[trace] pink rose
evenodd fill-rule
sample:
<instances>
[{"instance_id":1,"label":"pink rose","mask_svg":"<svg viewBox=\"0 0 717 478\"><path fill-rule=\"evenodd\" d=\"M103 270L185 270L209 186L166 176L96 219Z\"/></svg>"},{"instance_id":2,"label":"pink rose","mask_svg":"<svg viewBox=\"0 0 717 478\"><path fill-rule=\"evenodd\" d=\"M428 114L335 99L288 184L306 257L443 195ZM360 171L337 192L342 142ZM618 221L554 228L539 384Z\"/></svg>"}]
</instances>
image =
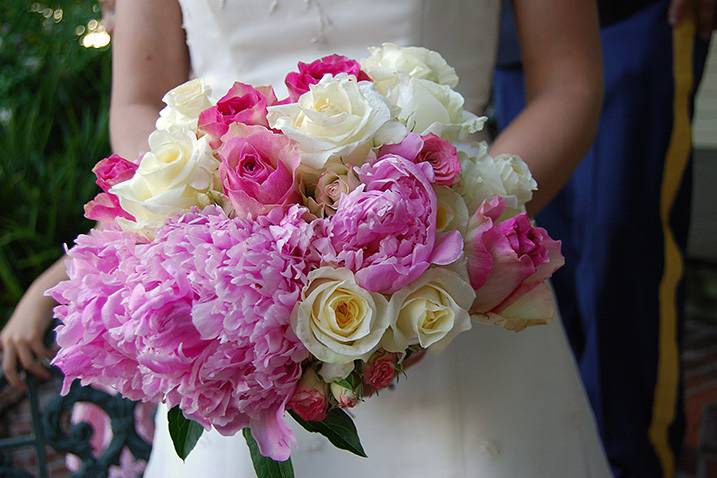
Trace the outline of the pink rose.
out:
<instances>
[{"instance_id":1,"label":"pink rose","mask_svg":"<svg viewBox=\"0 0 717 478\"><path fill-rule=\"evenodd\" d=\"M358 81L370 81L370 77L366 73L361 70L360 64L356 61L341 55L333 54L316 60L308 64L301 62L298 63L298 72L290 72L284 80L289 92L291 102L296 102L300 96L308 91L310 86L318 83L325 74L335 75L339 73L346 73L357 78Z\"/></svg>"},{"instance_id":2,"label":"pink rose","mask_svg":"<svg viewBox=\"0 0 717 478\"><path fill-rule=\"evenodd\" d=\"M466 242L466 254L471 285L476 291L476 299L470 312L485 315L491 320L507 324L512 328L520 329L531 323L543 323L552 317L553 299L546 282L558 268L564 264L560 241L552 240L545 229L533 226L525 212L502 221L498 220L506 207L503 197L494 197L484 202L470 221Z\"/></svg>"},{"instance_id":3,"label":"pink rose","mask_svg":"<svg viewBox=\"0 0 717 478\"><path fill-rule=\"evenodd\" d=\"M456 183L461 170L460 164L456 147L433 133L430 133L422 137L423 141L423 146L414 162L427 162L432 165L434 172L434 183L440 185L450 186Z\"/></svg>"},{"instance_id":4,"label":"pink rose","mask_svg":"<svg viewBox=\"0 0 717 478\"><path fill-rule=\"evenodd\" d=\"M264 214L275 207L285 207L300 201L296 177L296 170L300 161L299 153L294 144L286 136L275 133L261 126L249 126L236 123L222 139L223 144L218 151L221 161L219 172L223 189L234 207L236 213L243 216L255 216Z\"/></svg>"},{"instance_id":5,"label":"pink rose","mask_svg":"<svg viewBox=\"0 0 717 478\"><path fill-rule=\"evenodd\" d=\"M218 140L229 130L230 124L241 123L248 125L259 125L268 127L267 116L267 107L272 105L277 101L272 86L262 86L256 88L236 81L227 94L218 101L216 105L201 112L198 121L198 129L209 135L212 139L212 146L218 147Z\"/></svg>"},{"instance_id":6,"label":"pink rose","mask_svg":"<svg viewBox=\"0 0 717 478\"><path fill-rule=\"evenodd\" d=\"M138 165L116 154L112 155L99 161L92 170L96 177L96 183L104 192L108 192L111 187L117 184L125 181L131 178L138 167Z\"/></svg>"},{"instance_id":7,"label":"pink rose","mask_svg":"<svg viewBox=\"0 0 717 478\"><path fill-rule=\"evenodd\" d=\"M391 353L381 349L372 355L370 359L366 362L363 373L363 382L370 390L375 391L388 387L393 381L397 372L397 364L400 357L399 353Z\"/></svg>"},{"instance_id":8,"label":"pink rose","mask_svg":"<svg viewBox=\"0 0 717 478\"><path fill-rule=\"evenodd\" d=\"M304 372L300 381L294 393L288 403L288 407L296 413L302 420L319 422L324 420L327 415L328 404L327 393L327 386L318 376L313 368L307 368Z\"/></svg>"},{"instance_id":9,"label":"pink rose","mask_svg":"<svg viewBox=\"0 0 717 478\"><path fill-rule=\"evenodd\" d=\"M110 188L131 178L134 174L138 166L134 163L125 159L117 154L112 155L99 161L92 170L96 176L96 184L103 190L96 197L84 206L85 216L89 219L104 222L112 221L117 217L122 217L131 220L135 218L121 208L118 198L109 192Z\"/></svg>"},{"instance_id":10,"label":"pink rose","mask_svg":"<svg viewBox=\"0 0 717 478\"><path fill-rule=\"evenodd\" d=\"M112 223L118 216L132 221L136 218L122 209L119 200L114 194L102 192L96 195L93 199L84 205L84 216L88 219L104 223Z\"/></svg>"},{"instance_id":11,"label":"pink rose","mask_svg":"<svg viewBox=\"0 0 717 478\"><path fill-rule=\"evenodd\" d=\"M385 145L380 150L379 157L385 154L396 154L417 163L424 162L430 163L434 171L434 184L450 186L456 183L461 171L461 167L456 147L433 133L421 136L415 133L409 133L401 143Z\"/></svg>"},{"instance_id":12,"label":"pink rose","mask_svg":"<svg viewBox=\"0 0 717 478\"><path fill-rule=\"evenodd\" d=\"M462 255L463 240L459 232L453 231L439 238L436 231L437 197L431 185L433 170L428 163L415 164L399 156L387 155L372 164L364 164L358 172L359 178L364 184L341 198L336 213L327 221L325 241L318 241L317 246L326 258L354 271L358 284L371 292L392 293L417 279L432 264L447 265L458 259Z\"/></svg>"}]
</instances>

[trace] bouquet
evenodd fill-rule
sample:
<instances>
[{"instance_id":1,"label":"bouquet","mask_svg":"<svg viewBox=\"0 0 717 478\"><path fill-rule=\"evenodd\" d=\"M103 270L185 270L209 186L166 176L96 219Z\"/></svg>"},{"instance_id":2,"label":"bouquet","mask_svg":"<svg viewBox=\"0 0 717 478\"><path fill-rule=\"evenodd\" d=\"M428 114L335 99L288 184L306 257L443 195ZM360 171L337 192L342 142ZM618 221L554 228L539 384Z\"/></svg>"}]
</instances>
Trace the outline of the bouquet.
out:
<instances>
[{"instance_id":1,"label":"bouquet","mask_svg":"<svg viewBox=\"0 0 717 478\"><path fill-rule=\"evenodd\" d=\"M279 101L271 87L237 83L214 105L206 82L196 78L168 92L147 151L137 163L113 154L94 167L101 192L85 206L85 215L99 223L89 234L79 236L68 253L68 279L47 292L59 302L57 340L61 348L53 362L65 373L65 392L73 380L111 388L130 399L168 404L170 433L179 456L186 457L205 428L228 435L243 431L259 476L292 476L290 457L294 437L286 421L289 415L309 431L324 434L335 446L365 457L354 423L346 410L393 384L407 366L427 350L439 351L474 324L491 324L518 331L553 317L553 301L547 280L563 262L559 242L531 223L523 208L537 186L524 162L512 155L489 156L485 144L467 142L469 135L481 129L485 119L464 110L455 71L436 51L383 44L361 62L334 54L299 66L285 77L289 97Z\"/></svg>"}]
</instances>

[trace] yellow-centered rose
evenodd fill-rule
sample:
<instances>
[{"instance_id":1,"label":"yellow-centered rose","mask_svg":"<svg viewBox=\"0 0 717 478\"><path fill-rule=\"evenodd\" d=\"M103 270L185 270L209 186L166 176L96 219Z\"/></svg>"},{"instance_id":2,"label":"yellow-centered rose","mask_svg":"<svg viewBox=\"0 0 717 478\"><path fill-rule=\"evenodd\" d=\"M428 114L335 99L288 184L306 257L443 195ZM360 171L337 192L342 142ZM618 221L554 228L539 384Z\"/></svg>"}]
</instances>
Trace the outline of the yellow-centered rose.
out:
<instances>
[{"instance_id":1,"label":"yellow-centered rose","mask_svg":"<svg viewBox=\"0 0 717 478\"><path fill-rule=\"evenodd\" d=\"M391 118L391 111L386 99L375 90L370 82L357 82L355 77L342 73L335 76L325 75L319 83L310 86L310 90L302 95L296 103L269 107L267 119L271 127L280 130L299 144L303 166L319 171L331 157L340 157L347 162L359 163L364 161L377 133ZM399 142L401 138L391 138L391 141Z\"/></svg>"},{"instance_id":2,"label":"yellow-centered rose","mask_svg":"<svg viewBox=\"0 0 717 478\"><path fill-rule=\"evenodd\" d=\"M466 279L457 273L445 268L431 268L421 278L393 295L389 304L390 314L394 319L382 342L382 347L389 352L404 352L411 344L435 350L441 350L451 342L458 334L471 328L471 321L468 311L475 297L475 293Z\"/></svg>"},{"instance_id":3,"label":"yellow-centered rose","mask_svg":"<svg viewBox=\"0 0 717 478\"><path fill-rule=\"evenodd\" d=\"M356 282L352 272L345 268L323 267L311 272L308 277L308 283L302 294L302 299L295 309L292 318L292 327L297 336L311 353L323 362L338 364L347 364L357 359L366 359L376 349L390 322L390 318L387 314L387 300L380 294L372 293L360 287Z\"/></svg>"},{"instance_id":4,"label":"yellow-centered rose","mask_svg":"<svg viewBox=\"0 0 717 478\"><path fill-rule=\"evenodd\" d=\"M173 128L169 130L158 130L152 133L149 138L150 150L142 159L139 167L132 178L113 187L110 192L117 196L123 209L135 217L135 222L118 217L117 222L123 228L151 237L156 229L160 227L168 217L195 206L202 206L210 203L209 195L213 185L214 177L219 163L213 156L206 137L197 139L195 133L190 130Z\"/></svg>"}]
</instances>

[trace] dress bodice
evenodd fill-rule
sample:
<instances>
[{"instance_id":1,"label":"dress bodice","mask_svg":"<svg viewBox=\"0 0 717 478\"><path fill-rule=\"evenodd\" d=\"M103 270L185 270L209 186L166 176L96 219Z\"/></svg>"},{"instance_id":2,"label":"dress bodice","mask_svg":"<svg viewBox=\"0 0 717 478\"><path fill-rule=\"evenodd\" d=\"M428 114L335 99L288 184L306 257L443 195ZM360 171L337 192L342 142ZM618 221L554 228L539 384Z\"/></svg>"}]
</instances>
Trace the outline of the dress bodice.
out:
<instances>
[{"instance_id":1,"label":"dress bodice","mask_svg":"<svg viewBox=\"0 0 717 478\"><path fill-rule=\"evenodd\" d=\"M488 98L496 51L499 0L180 0L194 76L205 78L213 88L214 100L223 95L235 80L257 85L272 84L280 98L285 96L284 75L296 69L296 61L308 61L336 52L359 60L367 56L367 47L389 42L404 46L423 46L440 52L456 70L461 79L458 89L466 97L466 108L477 113L483 110Z\"/></svg>"}]
</instances>

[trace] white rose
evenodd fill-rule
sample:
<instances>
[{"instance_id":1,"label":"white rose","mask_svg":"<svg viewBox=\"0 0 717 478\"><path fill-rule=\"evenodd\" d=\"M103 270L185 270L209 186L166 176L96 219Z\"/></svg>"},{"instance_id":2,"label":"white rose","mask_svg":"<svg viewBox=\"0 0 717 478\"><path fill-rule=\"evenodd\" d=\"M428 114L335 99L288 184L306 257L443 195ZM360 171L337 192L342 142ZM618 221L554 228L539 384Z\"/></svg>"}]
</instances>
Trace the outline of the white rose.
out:
<instances>
[{"instance_id":1,"label":"white rose","mask_svg":"<svg viewBox=\"0 0 717 478\"><path fill-rule=\"evenodd\" d=\"M457 230L464 234L469 220L469 216L468 209L463 198L453 188L445 186L438 185L433 187L436 193L438 202L437 203L436 224L438 232L445 232Z\"/></svg>"},{"instance_id":2,"label":"white rose","mask_svg":"<svg viewBox=\"0 0 717 478\"><path fill-rule=\"evenodd\" d=\"M459 152L461 159L461 179L456 189L463 197L468 207L469 213L473 214L484 200L496 196L504 197L508 208L507 215L513 215L524 210L525 204L531 200L533 191L537 189L537 183L533 178L527 165L516 155L499 155L492 158L488 153L488 148L484 142L471 147L469 152L463 151Z\"/></svg>"},{"instance_id":3,"label":"white rose","mask_svg":"<svg viewBox=\"0 0 717 478\"><path fill-rule=\"evenodd\" d=\"M178 86L166 93L162 100L167 106L160 111L160 116L156 123L156 128L164 130L174 127L178 127L186 129L196 129L198 117L202 111L210 107L212 104L209 98L211 94L211 89L202 79L193 79Z\"/></svg>"},{"instance_id":4,"label":"white rose","mask_svg":"<svg viewBox=\"0 0 717 478\"><path fill-rule=\"evenodd\" d=\"M399 109L398 119L406 125L409 130L423 135L433 133L449 141L460 141L468 135L481 130L487 118L477 116L463 109L464 97L446 85L442 85L428 80L417 78L412 78L399 82L389 97Z\"/></svg>"},{"instance_id":5,"label":"white rose","mask_svg":"<svg viewBox=\"0 0 717 478\"><path fill-rule=\"evenodd\" d=\"M451 87L455 87L459 80L454 70L439 53L420 47L400 47L391 43L385 43L380 47L369 48L370 56L361 61L361 67L374 81L378 90L383 93L388 92L402 78L420 78Z\"/></svg>"},{"instance_id":6,"label":"white rose","mask_svg":"<svg viewBox=\"0 0 717 478\"><path fill-rule=\"evenodd\" d=\"M504 154L500 154L495 157L495 161L504 186L509 196L515 197L521 208L532 199L533 191L537 189L537 183L533 177L527 164L518 155Z\"/></svg>"},{"instance_id":7,"label":"white rose","mask_svg":"<svg viewBox=\"0 0 717 478\"><path fill-rule=\"evenodd\" d=\"M347 378L353 371L355 366L354 362L349 362L347 363L322 363L318 373L325 382L328 383Z\"/></svg>"},{"instance_id":8,"label":"white rose","mask_svg":"<svg viewBox=\"0 0 717 478\"><path fill-rule=\"evenodd\" d=\"M451 342L458 334L471 328L471 321L468 311L475 298L475 293L466 278L451 270L444 268L432 268L416 281L393 295L389 304L390 314L394 319L382 342L383 348L391 352L404 352L409 346L418 344L424 348L431 348L436 351L441 350Z\"/></svg>"},{"instance_id":9,"label":"white rose","mask_svg":"<svg viewBox=\"0 0 717 478\"><path fill-rule=\"evenodd\" d=\"M149 138L150 151L144 155L137 170L132 178L113 187L110 192L117 196L123 209L135 217L135 221L129 221L121 218L117 220L121 227L149 236L170 216L194 206L202 206L210 203L209 195L219 163L213 156L207 137L197 138L192 131L173 128L169 130L158 130L152 133Z\"/></svg>"},{"instance_id":10,"label":"white rose","mask_svg":"<svg viewBox=\"0 0 717 478\"><path fill-rule=\"evenodd\" d=\"M269 107L267 119L272 128L281 130L289 137L298 143L302 154L302 164L319 171L332 156L340 156L347 163L363 162L379 129L388 123L391 118L391 110L387 100L376 91L370 82L357 82L353 76L342 73L335 76L325 75L319 83L311 86L309 91L302 95L296 103Z\"/></svg>"},{"instance_id":11,"label":"white rose","mask_svg":"<svg viewBox=\"0 0 717 478\"><path fill-rule=\"evenodd\" d=\"M375 351L389 324L390 318L387 314L387 300L380 294L368 292L356 283L353 273L346 268L322 267L311 272L308 277L308 283L302 294L302 299L295 308L292 317L292 328L297 336L311 353L322 362L337 364L348 364L357 359L366 359Z\"/></svg>"}]
</instances>

